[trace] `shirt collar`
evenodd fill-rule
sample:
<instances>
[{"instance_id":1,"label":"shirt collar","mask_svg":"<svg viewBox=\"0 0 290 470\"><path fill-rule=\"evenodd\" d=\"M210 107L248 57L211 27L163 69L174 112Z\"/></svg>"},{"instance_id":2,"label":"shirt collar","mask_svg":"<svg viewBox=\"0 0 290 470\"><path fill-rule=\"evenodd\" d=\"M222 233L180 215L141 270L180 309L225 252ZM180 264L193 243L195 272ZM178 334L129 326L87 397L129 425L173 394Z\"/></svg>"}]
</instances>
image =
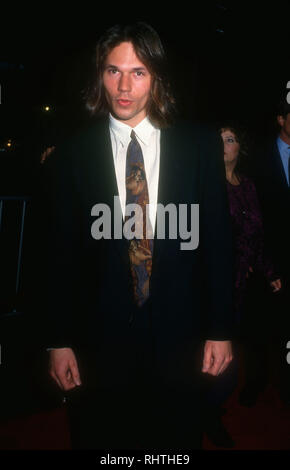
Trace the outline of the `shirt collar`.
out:
<instances>
[{"instance_id":1,"label":"shirt collar","mask_svg":"<svg viewBox=\"0 0 290 470\"><path fill-rule=\"evenodd\" d=\"M290 148L289 144L288 144L281 139L279 135L277 138L277 142L280 152L284 150L285 151L286 149L289 154L289 146Z\"/></svg>"},{"instance_id":2,"label":"shirt collar","mask_svg":"<svg viewBox=\"0 0 290 470\"><path fill-rule=\"evenodd\" d=\"M109 117L109 124L110 128L113 132L118 140L121 142L122 146L126 146L130 140L131 130L132 132L132 127L116 119L110 114ZM137 126L133 128L135 133L140 141L147 146L149 144L152 133L157 130L152 124L147 116L137 125Z\"/></svg>"}]
</instances>

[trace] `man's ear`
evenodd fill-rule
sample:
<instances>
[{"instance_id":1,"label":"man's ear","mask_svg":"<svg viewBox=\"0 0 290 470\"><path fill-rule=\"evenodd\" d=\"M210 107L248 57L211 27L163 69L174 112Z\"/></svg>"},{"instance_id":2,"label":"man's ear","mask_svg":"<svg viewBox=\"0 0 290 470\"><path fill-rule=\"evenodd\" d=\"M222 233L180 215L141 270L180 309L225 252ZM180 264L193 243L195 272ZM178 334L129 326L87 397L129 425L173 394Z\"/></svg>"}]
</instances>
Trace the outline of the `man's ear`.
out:
<instances>
[{"instance_id":1,"label":"man's ear","mask_svg":"<svg viewBox=\"0 0 290 470\"><path fill-rule=\"evenodd\" d=\"M285 120L283 116L282 115L278 115L277 117L277 121L280 126L283 127L285 122Z\"/></svg>"}]
</instances>

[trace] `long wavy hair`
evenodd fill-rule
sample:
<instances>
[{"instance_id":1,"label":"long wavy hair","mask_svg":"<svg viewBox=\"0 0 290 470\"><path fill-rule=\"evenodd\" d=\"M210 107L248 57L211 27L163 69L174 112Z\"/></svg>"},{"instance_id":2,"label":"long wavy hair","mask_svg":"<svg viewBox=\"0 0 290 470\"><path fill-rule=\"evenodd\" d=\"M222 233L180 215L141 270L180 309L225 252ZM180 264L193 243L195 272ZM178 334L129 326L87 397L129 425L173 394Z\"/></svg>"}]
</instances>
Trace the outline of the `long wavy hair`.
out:
<instances>
[{"instance_id":1,"label":"long wavy hair","mask_svg":"<svg viewBox=\"0 0 290 470\"><path fill-rule=\"evenodd\" d=\"M155 30L149 24L142 22L138 22L131 25L116 25L107 30L99 40L96 46L93 58L93 68L92 75L87 87L84 91L83 96L86 107L92 115L102 115L106 114L110 111L104 90L103 81L103 75L105 62L108 55L114 48L123 42L131 42L138 58L147 68L152 76L151 91L150 98L147 105L147 113L149 118L153 124L160 128L168 127L172 123L175 113L175 100L172 94L168 77L168 68L164 50L159 37Z\"/></svg>"}]
</instances>

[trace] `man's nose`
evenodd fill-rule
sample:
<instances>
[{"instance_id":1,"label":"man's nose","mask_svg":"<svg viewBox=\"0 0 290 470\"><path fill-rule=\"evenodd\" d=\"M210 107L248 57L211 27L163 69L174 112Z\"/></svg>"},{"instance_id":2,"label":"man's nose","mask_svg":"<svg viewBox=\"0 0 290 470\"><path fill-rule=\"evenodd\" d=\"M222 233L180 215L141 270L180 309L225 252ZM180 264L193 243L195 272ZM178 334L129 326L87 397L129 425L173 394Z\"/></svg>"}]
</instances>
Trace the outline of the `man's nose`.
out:
<instances>
[{"instance_id":1,"label":"man's nose","mask_svg":"<svg viewBox=\"0 0 290 470\"><path fill-rule=\"evenodd\" d=\"M130 76L126 74L122 74L119 81L118 88L119 91L125 91L127 92L131 90L131 80Z\"/></svg>"}]
</instances>

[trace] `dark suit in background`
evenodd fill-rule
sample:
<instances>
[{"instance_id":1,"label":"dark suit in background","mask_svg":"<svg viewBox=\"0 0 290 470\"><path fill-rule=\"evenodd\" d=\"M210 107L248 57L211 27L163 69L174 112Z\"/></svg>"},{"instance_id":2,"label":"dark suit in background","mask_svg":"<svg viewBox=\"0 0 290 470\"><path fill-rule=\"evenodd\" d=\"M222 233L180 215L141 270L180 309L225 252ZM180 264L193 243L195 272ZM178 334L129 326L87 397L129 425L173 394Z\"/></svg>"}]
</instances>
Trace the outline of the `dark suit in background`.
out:
<instances>
[{"instance_id":1,"label":"dark suit in background","mask_svg":"<svg viewBox=\"0 0 290 470\"><path fill-rule=\"evenodd\" d=\"M91 226L96 217L91 217L91 208L97 203L105 203L111 208L113 219L114 197L118 193L110 139L108 121L104 119L95 122L87 129L60 145L44 166L37 216L38 222L38 236L43 240L39 252L39 312L45 345L49 347L71 347L77 356L83 385L67 394L72 425L73 445L77 447L124 448L136 445L147 447L199 447L202 374L202 344L203 339L230 340L232 328L232 240L220 139L209 130L185 123L161 131L158 202L164 204L199 204L199 247L195 250L180 250L181 238L168 239L168 219L166 225L166 237L163 241L155 238L149 299L140 310L134 306L127 240L95 240L91 234Z\"/></svg>"},{"instance_id":2,"label":"dark suit in background","mask_svg":"<svg viewBox=\"0 0 290 470\"><path fill-rule=\"evenodd\" d=\"M260 201L263 216L266 246L276 267L278 275L281 279L282 285L282 290L274 295L269 295L267 302L272 337L278 347L278 351L281 376L281 390L282 398L289 402L290 398L290 367L287 363L286 359L287 353L286 345L290 338L290 247L289 243L290 237L290 226L289 222L290 210L290 192L277 143L277 138L267 141L259 150L254 169L254 175L258 194ZM261 332L263 335L263 325L261 325Z\"/></svg>"}]
</instances>

